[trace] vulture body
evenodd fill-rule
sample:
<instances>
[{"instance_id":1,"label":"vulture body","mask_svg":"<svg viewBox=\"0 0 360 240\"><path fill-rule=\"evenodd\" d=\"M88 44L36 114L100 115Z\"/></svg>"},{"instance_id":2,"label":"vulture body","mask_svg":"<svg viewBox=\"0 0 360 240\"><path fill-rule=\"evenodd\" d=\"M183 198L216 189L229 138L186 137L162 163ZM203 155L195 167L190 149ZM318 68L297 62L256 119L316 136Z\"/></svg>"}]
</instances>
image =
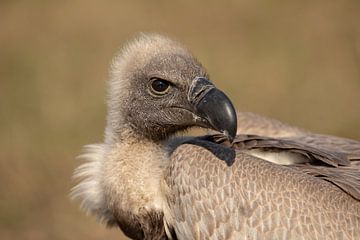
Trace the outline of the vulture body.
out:
<instances>
[{"instance_id":1,"label":"vulture body","mask_svg":"<svg viewBox=\"0 0 360 240\"><path fill-rule=\"evenodd\" d=\"M118 226L129 237L135 239L360 239L360 143L352 140L316 134L270 119L251 113L236 113L229 99L211 83L204 67L180 44L166 37L154 34L147 35L143 34L128 44L114 60L109 83L108 112L104 143L86 146L82 157L88 160L75 171L75 177L82 179L72 191L73 197L82 200L81 207L109 226ZM221 133L198 137L176 137L176 134L193 126L208 128Z\"/></svg>"}]
</instances>

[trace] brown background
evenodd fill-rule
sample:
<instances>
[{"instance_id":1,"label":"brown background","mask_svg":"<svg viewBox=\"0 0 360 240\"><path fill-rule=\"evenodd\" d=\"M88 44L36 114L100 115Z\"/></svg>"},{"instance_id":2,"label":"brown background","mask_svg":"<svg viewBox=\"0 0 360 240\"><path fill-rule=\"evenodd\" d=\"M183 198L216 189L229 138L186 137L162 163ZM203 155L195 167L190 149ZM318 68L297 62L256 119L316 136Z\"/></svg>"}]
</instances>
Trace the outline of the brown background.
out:
<instances>
[{"instance_id":1,"label":"brown background","mask_svg":"<svg viewBox=\"0 0 360 240\"><path fill-rule=\"evenodd\" d=\"M164 33L185 43L209 70L213 81L229 95L239 110L261 113L318 132L360 139L360 4L359 0L347 1L260 1L249 0L237 1L101 1L93 2L84 0L54 1L0 1L0 224L0 239L119 239L120 231L108 230L78 210L78 204L70 201L68 197L69 189L75 184L71 179L72 169L80 163L74 159L82 145L102 141L105 118L105 84L109 62L121 45L139 31Z\"/></svg>"}]
</instances>

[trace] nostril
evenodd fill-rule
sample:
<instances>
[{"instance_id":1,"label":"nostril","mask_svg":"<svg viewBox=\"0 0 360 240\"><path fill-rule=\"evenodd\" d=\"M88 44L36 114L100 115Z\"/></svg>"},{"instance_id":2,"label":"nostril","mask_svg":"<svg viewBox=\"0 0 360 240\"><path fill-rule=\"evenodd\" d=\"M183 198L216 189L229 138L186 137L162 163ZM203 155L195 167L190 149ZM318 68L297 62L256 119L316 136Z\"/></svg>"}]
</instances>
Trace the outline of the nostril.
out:
<instances>
[{"instance_id":1,"label":"nostril","mask_svg":"<svg viewBox=\"0 0 360 240\"><path fill-rule=\"evenodd\" d=\"M191 103L196 105L199 99L203 99L201 98L212 89L216 87L207 79L202 77L196 77L193 81L189 89L188 96L188 101Z\"/></svg>"}]
</instances>

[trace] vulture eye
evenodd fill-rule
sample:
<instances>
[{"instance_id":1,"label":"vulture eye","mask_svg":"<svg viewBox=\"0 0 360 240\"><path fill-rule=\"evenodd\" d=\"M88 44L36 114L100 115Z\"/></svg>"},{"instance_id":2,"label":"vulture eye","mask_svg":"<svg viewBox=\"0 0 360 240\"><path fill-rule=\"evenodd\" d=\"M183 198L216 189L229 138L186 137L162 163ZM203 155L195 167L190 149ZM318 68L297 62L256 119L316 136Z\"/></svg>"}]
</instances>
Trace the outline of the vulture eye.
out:
<instances>
[{"instance_id":1,"label":"vulture eye","mask_svg":"<svg viewBox=\"0 0 360 240\"><path fill-rule=\"evenodd\" d=\"M168 81L158 78L152 78L151 85L151 92L157 95L163 95L167 93L170 87L170 83Z\"/></svg>"}]
</instances>

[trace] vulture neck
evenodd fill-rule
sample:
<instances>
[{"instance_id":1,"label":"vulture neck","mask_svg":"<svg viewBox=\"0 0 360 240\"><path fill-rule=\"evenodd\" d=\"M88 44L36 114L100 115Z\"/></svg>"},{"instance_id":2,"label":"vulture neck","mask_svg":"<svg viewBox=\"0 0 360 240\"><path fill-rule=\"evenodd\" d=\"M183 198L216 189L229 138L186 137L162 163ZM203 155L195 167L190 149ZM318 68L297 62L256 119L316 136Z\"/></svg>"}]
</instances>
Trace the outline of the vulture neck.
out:
<instances>
[{"instance_id":1,"label":"vulture neck","mask_svg":"<svg viewBox=\"0 0 360 240\"><path fill-rule=\"evenodd\" d=\"M162 142L156 142L145 138L135 132L130 128L124 128L118 132L116 140L111 143L108 150L108 154L104 168L104 176L103 180L106 190L105 195L117 219L122 218L127 218L131 215L139 216L153 212L162 213L166 203L165 198L166 185L164 181L164 169L168 166L169 158L166 150Z\"/></svg>"}]
</instances>

